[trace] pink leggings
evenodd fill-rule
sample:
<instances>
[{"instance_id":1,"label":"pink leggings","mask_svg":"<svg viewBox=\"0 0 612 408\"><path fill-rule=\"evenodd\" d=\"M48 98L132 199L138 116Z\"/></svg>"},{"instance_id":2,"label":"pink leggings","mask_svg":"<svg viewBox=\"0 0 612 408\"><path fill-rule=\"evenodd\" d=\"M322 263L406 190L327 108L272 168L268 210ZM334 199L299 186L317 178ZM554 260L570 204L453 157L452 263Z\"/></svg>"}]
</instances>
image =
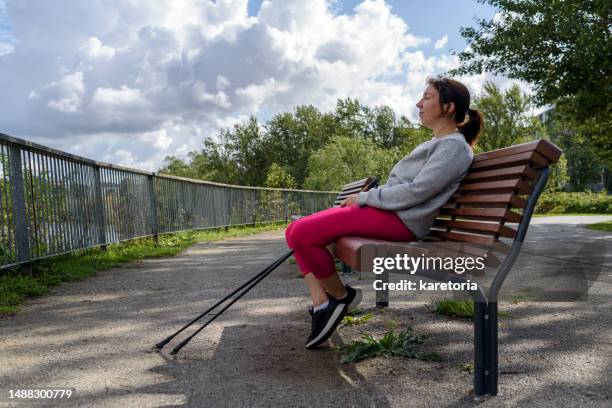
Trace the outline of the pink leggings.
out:
<instances>
[{"instance_id":1,"label":"pink leggings","mask_svg":"<svg viewBox=\"0 0 612 408\"><path fill-rule=\"evenodd\" d=\"M299 219L289 224L285 232L286 240L289 248L294 250L294 256L302 274L313 273L317 279L325 279L336 273L333 258L326 246L343 236L350 235L394 241L415 241L414 235L403 223L394 211L381 210L373 207L352 205L348 207L336 207L324 210Z\"/></svg>"}]
</instances>

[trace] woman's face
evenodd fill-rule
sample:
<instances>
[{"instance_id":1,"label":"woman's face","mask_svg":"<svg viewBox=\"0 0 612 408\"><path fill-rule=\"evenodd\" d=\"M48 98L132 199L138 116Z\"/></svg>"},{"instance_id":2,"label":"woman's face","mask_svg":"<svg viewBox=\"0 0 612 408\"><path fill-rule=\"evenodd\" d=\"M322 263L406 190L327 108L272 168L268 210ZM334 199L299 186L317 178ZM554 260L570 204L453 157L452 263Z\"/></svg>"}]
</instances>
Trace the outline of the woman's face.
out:
<instances>
[{"instance_id":1,"label":"woman's face","mask_svg":"<svg viewBox=\"0 0 612 408\"><path fill-rule=\"evenodd\" d=\"M442 111L439 100L439 92L430 84L426 89L422 97L416 105L419 110L419 118L424 126L431 129L435 123L445 116Z\"/></svg>"}]
</instances>

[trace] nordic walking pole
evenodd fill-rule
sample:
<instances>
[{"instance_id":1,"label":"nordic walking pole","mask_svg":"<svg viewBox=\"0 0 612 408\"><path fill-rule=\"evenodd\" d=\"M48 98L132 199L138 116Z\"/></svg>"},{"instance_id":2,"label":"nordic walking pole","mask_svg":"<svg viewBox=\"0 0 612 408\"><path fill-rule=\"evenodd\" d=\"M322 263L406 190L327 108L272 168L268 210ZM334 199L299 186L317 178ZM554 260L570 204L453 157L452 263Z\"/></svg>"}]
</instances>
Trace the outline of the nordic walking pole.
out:
<instances>
[{"instance_id":1,"label":"nordic walking pole","mask_svg":"<svg viewBox=\"0 0 612 408\"><path fill-rule=\"evenodd\" d=\"M245 294L249 291L268 275L282 263L294 253L293 249L280 258L276 260L273 264L268 267L264 274L259 275L255 281L237 297L224 307L215 315L205 323L196 331L194 333L179 344L172 350L170 354L175 354L182 348L194 337L218 317L228 308Z\"/></svg>"},{"instance_id":2,"label":"nordic walking pole","mask_svg":"<svg viewBox=\"0 0 612 408\"><path fill-rule=\"evenodd\" d=\"M214 305L204 312L185 325L180 329L155 345L158 349L162 348L175 337L187 328L196 322L232 296L267 272L271 268L275 268L281 263L289 256L293 254L293 249L290 253L286 254L284 260L277 264L278 260L261 271L232 292L216 303Z\"/></svg>"}]
</instances>

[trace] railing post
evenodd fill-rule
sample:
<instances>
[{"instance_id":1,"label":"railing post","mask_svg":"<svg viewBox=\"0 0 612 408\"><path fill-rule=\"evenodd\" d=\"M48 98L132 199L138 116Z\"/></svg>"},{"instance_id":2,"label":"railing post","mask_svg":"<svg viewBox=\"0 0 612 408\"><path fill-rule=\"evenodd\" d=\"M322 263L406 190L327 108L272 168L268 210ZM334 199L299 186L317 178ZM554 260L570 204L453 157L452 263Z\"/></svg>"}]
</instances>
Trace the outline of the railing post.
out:
<instances>
[{"instance_id":1,"label":"railing post","mask_svg":"<svg viewBox=\"0 0 612 408\"><path fill-rule=\"evenodd\" d=\"M251 209L251 225L254 226L255 226L256 217L256 213L258 209L258 190L252 190L254 193L254 204Z\"/></svg>"},{"instance_id":2,"label":"railing post","mask_svg":"<svg viewBox=\"0 0 612 408\"><path fill-rule=\"evenodd\" d=\"M159 244L158 231L157 208L157 202L155 194L154 186L154 182L155 174L147 175L148 181L149 198L150 212L150 219L151 233L153 237L155 244Z\"/></svg>"},{"instance_id":3,"label":"railing post","mask_svg":"<svg viewBox=\"0 0 612 408\"><path fill-rule=\"evenodd\" d=\"M21 154L21 149L19 145L9 145L10 161L10 176L12 187L12 199L14 219L14 229L15 243L17 254L16 261L26 263L22 266L26 272L32 274L32 266L30 260L30 248L29 241L28 224L25 200L22 165Z\"/></svg>"},{"instance_id":4,"label":"railing post","mask_svg":"<svg viewBox=\"0 0 612 408\"><path fill-rule=\"evenodd\" d=\"M103 200L102 188L101 183L100 170L99 166L94 166L94 178L95 200L95 222L97 226L98 230L98 244L101 244L101 249L106 251L106 239L105 216Z\"/></svg>"},{"instance_id":5,"label":"railing post","mask_svg":"<svg viewBox=\"0 0 612 408\"><path fill-rule=\"evenodd\" d=\"M288 222L288 193L287 191L283 191L284 196L283 198L284 212L284 216L285 222Z\"/></svg>"}]
</instances>

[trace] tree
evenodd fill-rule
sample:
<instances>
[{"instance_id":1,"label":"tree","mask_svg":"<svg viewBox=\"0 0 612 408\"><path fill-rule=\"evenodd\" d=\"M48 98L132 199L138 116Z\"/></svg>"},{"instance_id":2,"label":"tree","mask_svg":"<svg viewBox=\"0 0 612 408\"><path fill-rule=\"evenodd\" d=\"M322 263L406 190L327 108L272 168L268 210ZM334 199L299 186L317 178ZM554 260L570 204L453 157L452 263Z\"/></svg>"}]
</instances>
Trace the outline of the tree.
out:
<instances>
[{"instance_id":1,"label":"tree","mask_svg":"<svg viewBox=\"0 0 612 408\"><path fill-rule=\"evenodd\" d=\"M385 149L379 148L370 140L359 138L353 138L345 136L335 136L327 145L312 155L308 165L309 174L303 186L308 189L325 190L339 190L346 182L376 175L385 179L391 168L403 155L399 148Z\"/></svg>"},{"instance_id":2,"label":"tree","mask_svg":"<svg viewBox=\"0 0 612 408\"><path fill-rule=\"evenodd\" d=\"M335 124L332 115L328 113L323 114L310 104L306 106L298 106L293 113L285 112L277 114L264 125L265 133L265 150L268 161L276 163L288 172L295 179L300 187L306 178L308 161L311 154L324 146L335 131Z\"/></svg>"},{"instance_id":3,"label":"tree","mask_svg":"<svg viewBox=\"0 0 612 408\"><path fill-rule=\"evenodd\" d=\"M195 178L196 174L187 162L172 155L164 157L164 165L157 171L160 173L183 177L190 178Z\"/></svg>"},{"instance_id":4,"label":"tree","mask_svg":"<svg viewBox=\"0 0 612 408\"><path fill-rule=\"evenodd\" d=\"M567 161L567 172L566 177L569 184L566 190L575 191L583 191L592 187L601 181L604 183L602 187L610 191L609 180L605 179L606 172L605 163L600 159L596 153L596 149L587 136L582 133L582 129L573 125L571 120L568 119L554 110L548 112L548 118L545 124L547 133L550 137L551 141L559 146L564 152L562 158L565 157ZM561 164L563 160L560 160L557 165Z\"/></svg>"},{"instance_id":5,"label":"tree","mask_svg":"<svg viewBox=\"0 0 612 408\"><path fill-rule=\"evenodd\" d=\"M230 154L231 159L236 164L238 175L238 183L244 185L259 186L263 184L265 180L266 171L269 164L264 143L264 136L259 127L257 119L252 115L247 122L234 125L232 129L225 131L225 138L227 141L227 148Z\"/></svg>"},{"instance_id":6,"label":"tree","mask_svg":"<svg viewBox=\"0 0 612 408\"><path fill-rule=\"evenodd\" d=\"M460 68L450 71L452 75L491 72L526 81L534 86L536 104L554 104L557 109L573 119L575 127L596 147L598 156L608 162L612 163L612 139L609 134L612 123L611 107L612 101L612 57L611 24L610 20L612 5L609 0L478 0L496 7L499 11L493 20L479 20L476 27L461 28L461 33L468 43L468 48L458 54L461 64Z\"/></svg>"},{"instance_id":7,"label":"tree","mask_svg":"<svg viewBox=\"0 0 612 408\"><path fill-rule=\"evenodd\" d=\"M283 188L296 189L297 184L294 178L287 172L282 167L275 163L273 163L268 170L268 171L264 185L264 187L277 188Z\"/></svg>"},{"instance_id":8,"label":"tree","mask_svg":"<svg viewBox=\"0 0 612 408\"><path fill-rule=\"evenodd\" d=\"M477 152L488 151L505 147L535 139L543 136L544 129L539 120L529 114L531 107L531 100L528 95L522 93L518 85L514 84L507 91L501 91L494 83L488 82L484 84L482 95L476 98L474 105L483 115L483 128L477 146Z\"/></svg>"},{"instance_id":9,"label":"tree","mask_svg":"<svg viewBox=\"0 0 612 408\"><path fill-rule=\"evenodd\" d=\"M264 186L276 185L291 188L334 189L342 186L348 179L374 175L386 176L395 162L419 144L432 138L430 131L414 125L404 116L397 119L393 110L386 106L369 107L349 98L338 100L335 112L323 113L311 105L299 106L292 112L282 112L275 115L261 127L253 116L248 121L220 131L215 139L205 138L202 149L190 152L186 161L172 156L167 156L165 165L160 171L176 175L233 184Z\"/></svg>"}]
</instances>

